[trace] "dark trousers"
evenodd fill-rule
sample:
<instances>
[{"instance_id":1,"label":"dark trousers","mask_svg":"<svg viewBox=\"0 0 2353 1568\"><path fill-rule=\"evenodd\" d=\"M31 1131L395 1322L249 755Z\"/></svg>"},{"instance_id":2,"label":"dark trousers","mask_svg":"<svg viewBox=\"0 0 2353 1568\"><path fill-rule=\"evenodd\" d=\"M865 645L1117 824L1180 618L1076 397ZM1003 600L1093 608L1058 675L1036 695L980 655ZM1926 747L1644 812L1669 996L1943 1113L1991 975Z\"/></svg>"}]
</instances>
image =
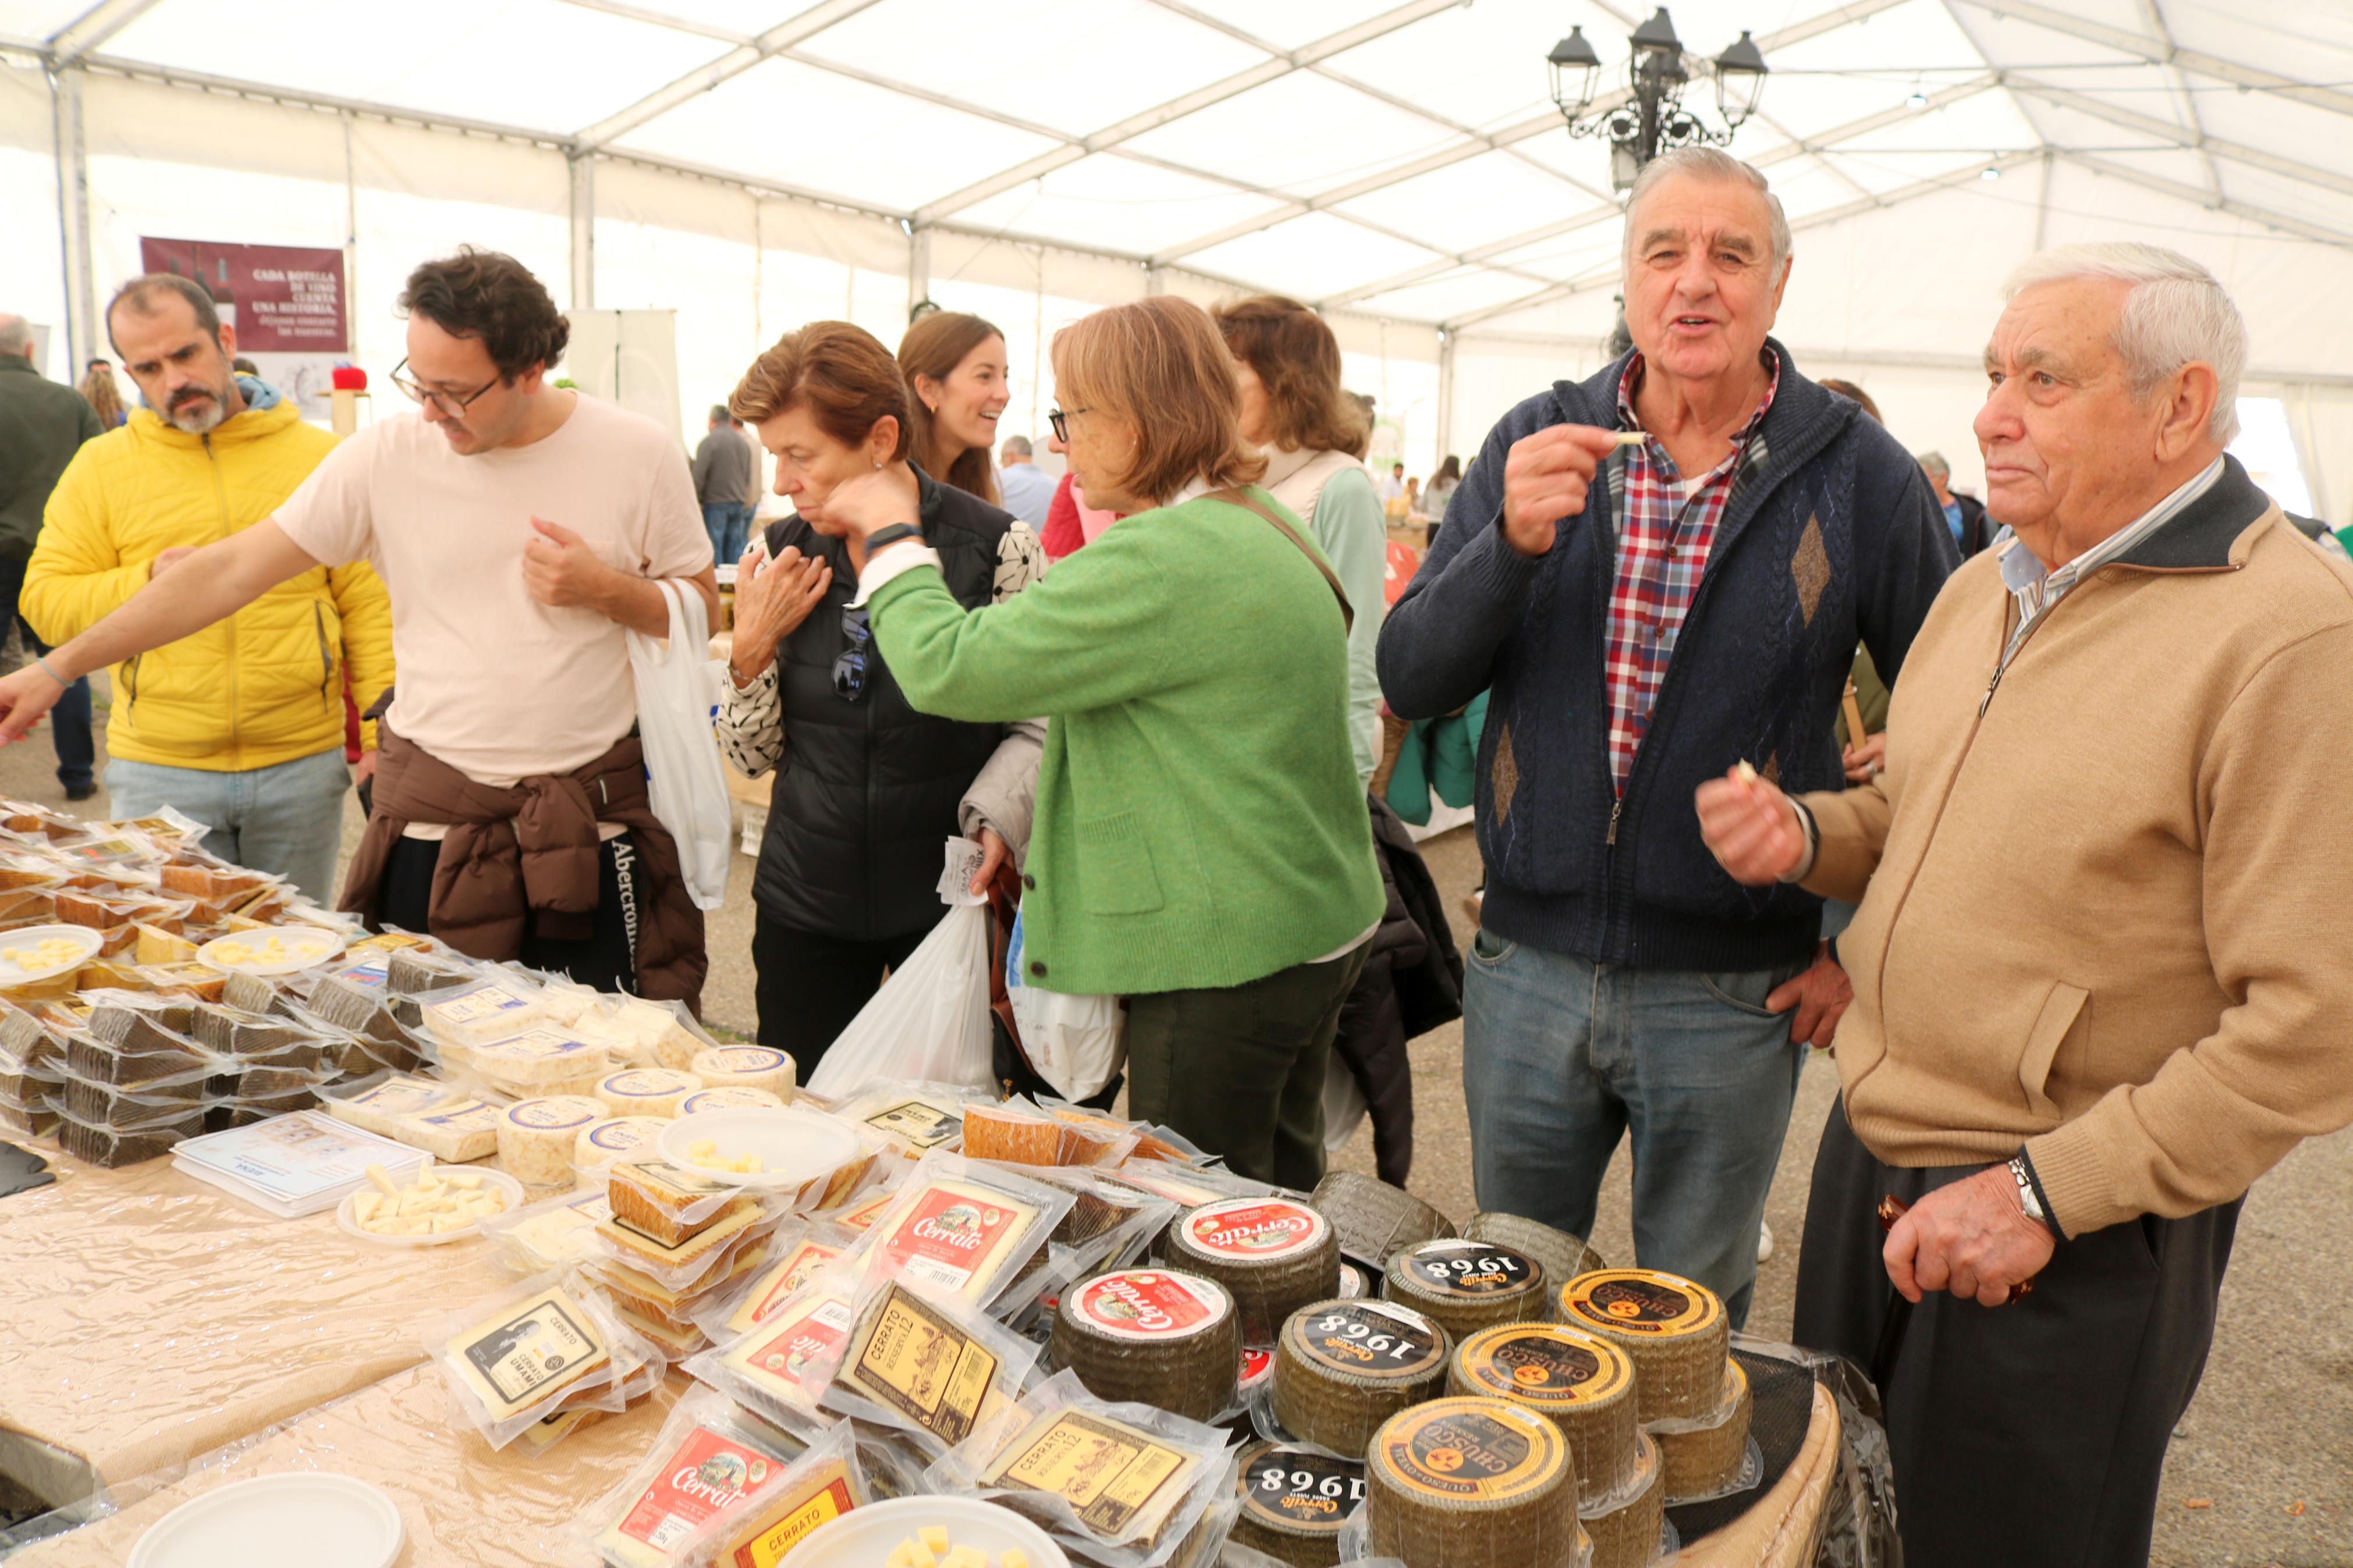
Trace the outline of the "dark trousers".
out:
<instances>
[{"instance_id":1,"label":"dark trousers","mask_svg":"<svg viewBox=\"0 0 2353 1568\"><path fill-rule=\"evenodd\" d=\"M1323 1097L1330 1052L1344 1005L1365 963L1368 944L1335 961L1299 964L1240 986L1148 994L1129 998L1125 1030L1130 1116L1175 1130L1245 1176L1302 1190L1313 1189L1324 1173Z\"/></svg>"},{"instance_id":2,"label":"dark trousers","mask_svg":"<svg viewBox=\"0 0 2353 1568\"><path fill-rule=\"evenodd\" d=\"M635 956L638 902L641 896L638 856L632 838L626 833L601 845L599 900L586 937L556 937L542 933L543 915L533 912L516 961L527 967L568 975L574 982L600 992L638 993ZM378 924L416 932L429 932L428 913L434 872L441 845L437 841L404 837L396 843L386 861L378 893Z\"/></svg>"},{"instance_id":3,"label":"dark trousers","mask_svg":"<svg viewBox=\"0 0 2353 1568\"><path fill-rule=\"evenodd\" d=\"M2241 1205L2237 1201L2176 1220L2147 1216L2063 1242L2026 1300L1994 1310L1935 1292L1912 1310L1894 1364L1882 1382L1906 1568L2147 1568L2166 1444L2196 1390L2211 1342L2220 1290ZM1883 1194L1910 1201L1985 1167L1890 1168L1878 1163L1832 1105L1814 1170L1797 1287L1795 1342L1838 1352L1872 1371L1893 1300L1875 1210Z\"/></svg>"},{"instance_id":4,"label":"dark trousers","mask_svg":"<svg viewBox=\"0 0 2353 1568\"><path fill-rule=\"evenodd\" d=\"M53 743L58 764L57 774L61 785L69 792L89 792L95 788L91 691L86 676L72 682L49 712ZM0 640L4 640L7 621L14 619L29 650L43 656L53 651L17 612L28 560L24 558L0 558Z\"/></svg>"},{"instance_id":5,"label":"dark trousers","mask_svg":"<svg viewBox=\"0 0 2353 1568\"><path fill-rule=\"evenodd\" d=\"M759 1042L795 1058L798 1082L807 1083L832 1043L878 990L887 972L903 964L930 931L875 941L848 940L786 926L764 909L756 909L753 944Z\"/></svg>"}]
</instances>

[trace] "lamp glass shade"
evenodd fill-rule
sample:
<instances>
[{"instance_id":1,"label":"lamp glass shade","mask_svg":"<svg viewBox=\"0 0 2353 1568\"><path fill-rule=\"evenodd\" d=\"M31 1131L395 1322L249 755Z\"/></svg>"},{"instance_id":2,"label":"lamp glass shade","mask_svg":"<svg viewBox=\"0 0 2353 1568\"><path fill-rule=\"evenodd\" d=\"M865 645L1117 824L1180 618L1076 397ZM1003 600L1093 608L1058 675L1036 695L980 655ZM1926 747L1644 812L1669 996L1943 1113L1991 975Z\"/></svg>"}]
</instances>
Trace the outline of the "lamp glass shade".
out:
<instances>
[{"instance_id":1,"label":"lamp glass shade","mask_svg":"<svg viewBox=\"0 0 2353 1568\"><path fill-rule=\"evenodd\" d=\"M1554 101L1563 113L1574 117L1590 106L1595 96L1601 62L1591 44L1582 37L1581 26L1574 26L1570 35L1557 42L1547 57Z\"/></svg>"},{"instance_id":2,"label":"lamp glass shade","mask_svg":"<svg viewBox=\"0 0 2353 1568\"><path fill-rule=\"evenodd\" d=\"M1749 32L1744 30L1739 39L1723 51L1715 63L1716 108L1728 125L1736 128L1757 111L1768 69Z\"/></svg>"},{"instance_id":3,"label":"lamp glass shade","mask_svg":"<svg viewBox=\"0 0 2353 1568\"><path fill-rule=\"evenodd\" d=\"M1630 36L1632 78L1638 84L1644 79L1680 83L1689 79L1682 61L1683 48L1665 7L1661 7Z\"/></svg>"}]
</instances>

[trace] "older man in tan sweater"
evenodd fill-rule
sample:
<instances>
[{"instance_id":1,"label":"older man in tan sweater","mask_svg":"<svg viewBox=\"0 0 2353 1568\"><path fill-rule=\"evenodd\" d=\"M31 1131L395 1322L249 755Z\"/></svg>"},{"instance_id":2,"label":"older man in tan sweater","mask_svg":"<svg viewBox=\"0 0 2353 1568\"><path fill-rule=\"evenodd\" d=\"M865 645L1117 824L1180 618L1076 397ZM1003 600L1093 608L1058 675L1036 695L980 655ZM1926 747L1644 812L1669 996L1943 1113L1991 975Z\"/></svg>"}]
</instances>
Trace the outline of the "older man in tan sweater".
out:
<instances>
[{"instance_id":1,"label":"older man in tan sweater","mask_svg":"<svg viewBox=\"0 0 2353 1568\"><path fill-rule=\"evenodd\" d=\"M1731 874L1754 886L1787 879L1862 905L1840 945L1856 995L1835 1037L1843 1094L1822 1135L1800 1264L1796 1337L1870 1365L1885 1398L1902 1531L1912 1567L2146 1564L2165 1445L2201 1375L2242 1195L2298 1142L2353 1121L2353 934L2341 919L2353 818L2336 805L2353 769L2353 572L2314 549L2225 452L2247 338L2237 309L2205 270L2171 251L2122 244L2047 251L2020 269L1985 355L1992 389L1976 427L1986 456L1989 510L2015 531L1954 574L1924 625L1894 697L1885 774L1863 788L1793 799L1743 774L1702 786L1703 834ZM1874 1213L1885 1194L1912 1205L1883 1239Z\"/></svg>"}]
</instances>

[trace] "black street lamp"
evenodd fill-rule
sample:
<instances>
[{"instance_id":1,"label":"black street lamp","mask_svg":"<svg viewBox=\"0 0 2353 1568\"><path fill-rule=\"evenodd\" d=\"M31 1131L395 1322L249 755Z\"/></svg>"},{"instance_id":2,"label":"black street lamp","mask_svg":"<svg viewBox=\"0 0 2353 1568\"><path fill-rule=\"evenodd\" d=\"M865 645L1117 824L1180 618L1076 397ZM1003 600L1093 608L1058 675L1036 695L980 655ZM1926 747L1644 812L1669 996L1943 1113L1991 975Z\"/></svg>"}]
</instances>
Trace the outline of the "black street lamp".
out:
<instances>
[{"instance_id":1,"label":"black street lamp","mask_svg":"<svg viewBox=\"0 0 2353 1568\"><path fill-rule=\"evenodd\" d=\"M1610 146L1612 185L1621 191L1630 188L1641 168L1664 149L1702 143L1725 144L1758 107L1767 66L1747 30L1714 60L1715 106L1724 128L1713 129L1682 106L1681 97L1691 78L1683 48L1665 7L1661 7L1630 36L1627 98L1593 114L1601 66L1598 54L1577 26L1547 54L1553 97L1573 136L1606 137Z\"/></svg>"}]
</instances>

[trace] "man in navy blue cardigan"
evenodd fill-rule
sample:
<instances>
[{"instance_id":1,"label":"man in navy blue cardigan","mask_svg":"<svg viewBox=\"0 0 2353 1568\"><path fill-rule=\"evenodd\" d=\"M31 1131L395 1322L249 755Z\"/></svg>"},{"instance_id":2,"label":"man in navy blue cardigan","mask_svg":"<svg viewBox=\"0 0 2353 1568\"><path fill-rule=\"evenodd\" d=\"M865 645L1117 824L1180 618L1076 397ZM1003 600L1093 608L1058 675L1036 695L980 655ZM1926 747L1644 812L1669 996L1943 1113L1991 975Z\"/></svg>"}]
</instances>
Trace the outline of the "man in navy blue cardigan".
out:
<instances>
[{"instance_id":1,"label":"man in navy blue cardigan","mask_svg":"<svg viewBox=\"0 0 2353 1568\"><path fill-rule=\"evenodd\" d=\"M1391 709L1408 720L1442 715L1492 691L1481 748L1476 829L1489 879L1465 984L1465 1078L1478 1204L1588 1234L1601 1176L1622 1135L1632 1133L1637 1259L1709 1286L1742 1324L1754 1290L1759 1226L1808 1043L1826 1046L1851 991L1820 938L1820 900L1793 886L1752 890L1732 881L1702 843L1692 803L1697 786L1746 761L1786 790L1838 789L1845 778L1832 724L1859 640L1893 684L1915 631L1959 557L1922 470L1881 426L1804 377L1769 333L1788 273L1790 232L1762 174L1717 151L1687 148L1653 161L1630 194L1626 234L1626 318L1636 349L1586 383L1557 383L1501 420L1452 499L1438 542L1385 625L1377 649L1381 687Z\"/></svg>"}]
</instances>

